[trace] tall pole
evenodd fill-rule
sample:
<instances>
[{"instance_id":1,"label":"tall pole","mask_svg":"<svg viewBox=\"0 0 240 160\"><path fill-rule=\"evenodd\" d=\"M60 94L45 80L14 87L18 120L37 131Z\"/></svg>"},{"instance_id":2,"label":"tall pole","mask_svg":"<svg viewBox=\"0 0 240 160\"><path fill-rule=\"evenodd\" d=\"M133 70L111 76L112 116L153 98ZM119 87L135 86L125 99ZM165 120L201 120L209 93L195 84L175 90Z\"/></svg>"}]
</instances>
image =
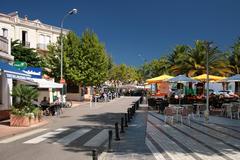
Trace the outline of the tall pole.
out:
<instances>
[{"instance_id":1,"label":"tall pole","mask_svg":"<svg viewBox=\"0 0 240 160\"><path fill-rule=\"evenodd\" d=\"M61 47L60 45L61 49L60 47L61 51L61 53L60 66L61 64L60 69L60 83L62 83L63 77L63 26L65 18L69 15L69 14L70 13L66 14L63 18L61 22L61 28L60 39ZM63 98L64 84L63 87L61 89L61 108L63 108ZM59 109L57 112L57 115L59 115L60 111Z\"/></svg>"},{"instance_id":2,"label":"tall pole","mask_svg":"<svg viewBox=\"0 0 240 160\"><path fill-rule=\"evenodd\" d=\"M206 44L206 62L207 60L206 65L206 71L207 77L206 81L207 85L206 100L206 105L205 118L205 122L207 123L209 119L209 59L208 61L209 57L209 47L207 41Z\"/></svg>"},{"instance_id":3,"label":"tall pole","mask_svg":"<svg viewBox=\"0 0 240 160\"><path fill-rule=\"evenodd\" d=\"M77 13L77 9L73 9L70 11L62 18L61 23L61 28L60 39L61 47L60 45L61 49L60 47L61 51L60 66L60 83L62 82L63 78L63 27L65 18L69 15L75 14ZM63 88L64 90L63 86L61 90L62 91L61 98L61 107L63 107Z\"/></svg>"}]
</instances>

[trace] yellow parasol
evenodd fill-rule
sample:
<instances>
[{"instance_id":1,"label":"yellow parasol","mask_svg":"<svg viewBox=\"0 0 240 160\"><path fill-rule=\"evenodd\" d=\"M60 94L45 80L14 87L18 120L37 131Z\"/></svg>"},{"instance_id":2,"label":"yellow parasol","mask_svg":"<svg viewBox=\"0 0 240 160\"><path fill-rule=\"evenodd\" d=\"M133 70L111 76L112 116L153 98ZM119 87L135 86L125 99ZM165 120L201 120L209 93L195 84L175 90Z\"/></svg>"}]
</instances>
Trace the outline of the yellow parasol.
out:
<instances>
[{"instance_id":1,"label":"yellow parasol","mask_svg":"<svg viewBox=\"0 0 240 160\"><path fill-rule=\"evenodd\" d=\"M213 82L221 80L227 78L225 77L210 75L209 75L209 81L213 81ZM193 79L201 81L206 81L207 79L207 74L203 74L195 77L192 77Z\"/></svg>"},{"instance_id":2,"label":"yellow parasol","mask_svg":"<svg viewBox=\"0 0 240 160\"><path fill-rule=\"evenodd\" d=\"M145 81L149 84L150 83L154 83L162 81L165 81L171 78L173 78L173 76L168 76L170 75L163 74L163 75L149 79L148 79Z\"/></svg>"}]
</instances>

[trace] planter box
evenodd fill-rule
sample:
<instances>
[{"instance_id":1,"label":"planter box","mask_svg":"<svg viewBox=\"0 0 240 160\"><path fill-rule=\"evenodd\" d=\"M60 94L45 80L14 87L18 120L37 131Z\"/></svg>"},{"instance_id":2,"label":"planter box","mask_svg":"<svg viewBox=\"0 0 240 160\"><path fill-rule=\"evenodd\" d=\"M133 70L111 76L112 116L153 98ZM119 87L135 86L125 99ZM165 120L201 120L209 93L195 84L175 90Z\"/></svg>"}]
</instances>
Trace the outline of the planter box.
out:
<instances>
[{"instance_id":1,"label":"planter box","mask_svg":"<svg viewBox=\"0 0 240 160\"><path fill-rule=\"evenodd\" d=\"M30 120L29 117L25 116L20 116L11 114L10 117L10 126L19 127L29 127L31 123L30 124Z\"/></svg>"}]
</instances>

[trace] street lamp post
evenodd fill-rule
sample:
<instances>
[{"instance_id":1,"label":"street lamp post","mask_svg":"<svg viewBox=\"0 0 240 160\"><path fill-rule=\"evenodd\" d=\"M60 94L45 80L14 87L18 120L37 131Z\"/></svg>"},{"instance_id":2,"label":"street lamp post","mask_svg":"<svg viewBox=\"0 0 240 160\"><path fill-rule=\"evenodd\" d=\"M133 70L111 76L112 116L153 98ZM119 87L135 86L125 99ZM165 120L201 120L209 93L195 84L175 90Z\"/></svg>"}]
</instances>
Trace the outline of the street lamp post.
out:
<instances>
[{"instance_id":1,"label":"street lamp post","mask_svg":"<svg viewBox=\"0 0 240 160\"><path fill-rule=\"evenodd\" d=\"M207 85L206 100L206 109L204 115L205 113L205 122L208 123L209 117L209 47L207 43L206 44L206 71L207 77L206 81Z\"/></svg>"},{"instance_id":2,"label":"street lamp post","mask_svg":"<svg viewBox=\"0 0 240 160\"><path fill-rule=\"evenodd\" d=\"M77 9L73 9L71 10L62 18L61 23L61 30L60 37L61 49L61 53L60 66L61 64L60 69L60 82L62 82L63 78L63 28L64 20L65 20L67 16L75 14L77 14ZM61 107L63 107L63 89L62 87L61 101L62 103L61 102Z\"/></svg>"},{"instance_id":3,"label":"street lamp post","mask_svg":"<svg viewBox=\"0 0 240 160\"><path fill-rule=\"evenodd\" d=\"M145 74L145 65L147 61L141 54L138 54L138 55L142 60L144 62L143 69L143 80L144 92L145 90L145 77L146 79ZM146 104L147 102L147 96L146 98L147 94L144 93L145 98L143 99L146 100Z\"/></svg>"}]
</instances>

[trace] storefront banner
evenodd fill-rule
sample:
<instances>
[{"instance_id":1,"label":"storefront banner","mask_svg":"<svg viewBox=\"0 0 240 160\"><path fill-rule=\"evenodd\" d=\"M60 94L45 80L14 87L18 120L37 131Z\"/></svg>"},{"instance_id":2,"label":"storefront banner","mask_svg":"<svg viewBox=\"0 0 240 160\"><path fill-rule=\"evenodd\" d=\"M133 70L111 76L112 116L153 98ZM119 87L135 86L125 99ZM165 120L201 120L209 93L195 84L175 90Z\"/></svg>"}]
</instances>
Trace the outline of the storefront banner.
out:
<instances>
[{"instance_id":1,"label":"storefront banner","mask_svg":"<svg viewBox=\"0 0 240 160\"><path fill-rule=\"evenodd\" d=\"M27 67L21 71L25 72L24 73L31 75L32 78L36 78L41 79L42 77L42 68L32 67Z\"/></svg>"}]
</instances>

